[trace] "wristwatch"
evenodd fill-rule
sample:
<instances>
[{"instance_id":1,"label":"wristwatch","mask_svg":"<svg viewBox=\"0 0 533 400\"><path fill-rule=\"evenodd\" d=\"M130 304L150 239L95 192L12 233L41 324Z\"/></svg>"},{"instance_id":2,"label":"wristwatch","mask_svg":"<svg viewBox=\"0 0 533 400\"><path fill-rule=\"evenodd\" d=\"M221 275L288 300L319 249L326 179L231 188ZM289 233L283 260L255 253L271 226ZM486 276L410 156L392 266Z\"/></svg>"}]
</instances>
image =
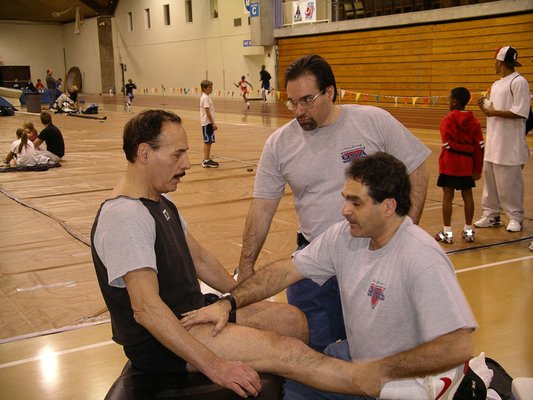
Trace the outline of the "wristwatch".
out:
<instances>
[{"instance_id":1,"label":"wristwatch","mask_svg":"<svg viewBox=\"0 0 533 400\"><path fill-rule=\"evenodd\" d=\"M230 313L234 313L236 311L237 307L236 301L234 297L230 292L224 294L219 297L219 301L223 300L227 300L230 302L231 306L231 308Z\"/></svg>"}]
</instances>

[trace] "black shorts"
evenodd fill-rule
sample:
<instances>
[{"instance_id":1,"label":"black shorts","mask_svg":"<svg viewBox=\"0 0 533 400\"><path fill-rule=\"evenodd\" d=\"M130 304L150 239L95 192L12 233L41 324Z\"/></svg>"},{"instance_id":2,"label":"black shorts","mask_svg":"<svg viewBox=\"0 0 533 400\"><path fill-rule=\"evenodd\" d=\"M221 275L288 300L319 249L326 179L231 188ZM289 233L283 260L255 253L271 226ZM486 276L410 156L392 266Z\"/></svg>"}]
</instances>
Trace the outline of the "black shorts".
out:
<instances>
[{"instance_id":1,"label":"black shorts","mask_svg":"<svg viewBox=\"0 0 533 400\"><path fill-rule=\"evenodd\" d=\"M153 337L147 338L147 340L135 345L128 346L124 346L124 352L127 357L135 368L148 373L162 373L187 374L186 365L186 361L179 357L160 343ZM218 300L218 296L211 294L204 294L205 305L212 304ZM229 322L236 323L236 313L230 313Z\"/></svg>"},{"instance_id":2,"label":"black shorts","mask_svg":"<svg viewBox=\"0 0 533 400\"><path fill-rule=\"evenodd\" d=\"M462 190L472 188L476 186L474 179L470 176L452 176L444 174L440 174L437 181L437 186L451 188L457 190Z\"/></svg>"},{"instance_id":3,"label":"black shorts","mask_svg":"<svg viewBox=\"0 0 533 400\"><path fill-rule=\"evenodd\" d=\"M212 124L207 124L209 125L202 126L202 130L203 142L206 143L214 143L215 141L215 136L213 126Z\"/></svg>"}]
</instances>

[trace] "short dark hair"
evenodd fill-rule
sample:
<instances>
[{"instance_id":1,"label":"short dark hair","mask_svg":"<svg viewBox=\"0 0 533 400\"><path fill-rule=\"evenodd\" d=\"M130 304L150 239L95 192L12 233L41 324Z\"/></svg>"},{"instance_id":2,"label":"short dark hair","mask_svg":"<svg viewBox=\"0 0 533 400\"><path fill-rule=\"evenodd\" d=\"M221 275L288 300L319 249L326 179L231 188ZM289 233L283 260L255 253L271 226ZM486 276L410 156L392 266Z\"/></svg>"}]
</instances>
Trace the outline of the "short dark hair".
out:
<instances>
[{"instance_id":1,"label":"short dark hair","mask_svg":"<svg viewBox=\"0 0 533 400\"><path fill-rule=\"evenodd\" d=\"M42 124L44 125L48 125L52 123L52 117L50 113L48 112L42 111L40 115L40 119Z\"/></svg>"},{"instance_id":2,"label":"short dark hair","mask_svg":"<svg viewBox=\"0 0 533 400\"><path fill-rule=\"evenodd\" d=\"M308 74L315 76L319 86L320 91L324 90L331 85L334 89L333 103L336 101L337 91L335 77L331 67L325 59L318 55L306 55L295 60L286 68L284 79L285 90L287 87L287 83L297 79L301 76Z\"/></svg>"},{"instance_id":3,"label":"short dark hair","mask_svg":"<svg viewBox=\"0 0 533 400\"><path fill-rule=\"evenodd\" d=\"M153 110L145 110L140 113L128 121L124 127L123 136L123 149L126 156L127 160L133 163L135 160L138 147L141 143L148 143L152 149L156 149L160 147L160 136L162 127L165 122L181 124L181 118L173 112L157 109Z\"/></svg>"},{"instance_id":4,"label":"short dark hair","mask_svg":"<svg viewBox=\"0 0 533 400\"><path fill-rule=\"evenodd\" d=\"M389 198L395 199L397 204L396 210L396 214L400 216L406 215L409 211L411 206L410 193L410 183L406 168L404 164L392 155L382 152L378 152L366 157L360 158L356 158L348 168L346 172L347 177L360 182L368 188L368 193L375 203L380 203Z\"/></svg>"},{"instance_id":5,"label":"short dark hair","mask_svg":"<svg viewBox=\"0 0 533 400\"><path fill-rule=\"evenodd\" d=\"M451 90L450 95L451 98L457 100L457 102L463 107L461 108L465 108L468 103L469 102L471 97L470 93L468 89L464 87L456 87Z\"/></svg>"}]
</instances>

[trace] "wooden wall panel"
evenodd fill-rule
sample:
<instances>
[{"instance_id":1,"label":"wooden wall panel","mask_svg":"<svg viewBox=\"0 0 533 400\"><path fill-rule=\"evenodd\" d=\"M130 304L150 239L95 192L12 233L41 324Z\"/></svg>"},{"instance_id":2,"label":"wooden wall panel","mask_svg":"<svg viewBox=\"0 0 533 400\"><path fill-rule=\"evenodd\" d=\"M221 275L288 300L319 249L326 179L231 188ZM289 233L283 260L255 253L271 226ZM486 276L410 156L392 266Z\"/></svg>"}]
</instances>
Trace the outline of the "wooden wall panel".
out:
<instances>
[{"instance_id":1,"label":"wooden wall panel","mask_svg":"<svg viewBox=\"0 0 533 400\"><path fill-rule=\"evenodd\" d=\"M497 77L494 70L494 53L499 47L511 44L519 50L519 59L524 66L516 69L527 78L533 89L533 13L502 17L405 27L278 39L279 53L278 78L280 89L284 87L283 74L290 62L304 54L321 54L333 67L339 88L347 94L345 102L353 102L359 92L358 103L376 103L377 97L381 103L395 102L401 97L401 103L412 105L412 99L417 98L417 104L447 107L447 101L434 102L429 100L447 97L450 89L457 86L465 86L476 96L487 90Z\"/></svg>"}]
</instances>

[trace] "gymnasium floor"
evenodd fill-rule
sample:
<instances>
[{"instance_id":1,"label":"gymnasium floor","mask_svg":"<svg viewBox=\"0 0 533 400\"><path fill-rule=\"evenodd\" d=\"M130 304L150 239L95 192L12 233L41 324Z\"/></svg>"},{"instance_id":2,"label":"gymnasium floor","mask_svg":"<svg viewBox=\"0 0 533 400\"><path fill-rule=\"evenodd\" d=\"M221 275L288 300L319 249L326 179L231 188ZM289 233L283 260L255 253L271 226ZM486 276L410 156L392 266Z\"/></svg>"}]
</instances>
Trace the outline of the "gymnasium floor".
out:
<instances>
[{"instance_id":1,"label":"gymnasium floor","mask_svg":"<svg viewBox=\"0 0 533 400\"><path fill-rule=\"evenodd\" d=\"M238 263L242 231L250 200L256 166L264 143L272 131L291 117L281 104L253 102L251 110L244 109L242 101L214 98L219 128L212 152L221 165L219 169L201 169L202 147L196 98L181 98L137 96L131 113L124 111L122 97L84 97L87 103L98 103L105 121L90 120L58 115L53 116L54 122L63 132L67 149L62 167L42 172L0 173L0 399L102 399L126 362L120 347L112 342L107 313L96 282L89 249L90 228L96 211L124 171L126 163L121 148L121 136L124 123L135 113L146 107L172 109L182 117L189 137L190 155L193 167L171 196L189 224L190 231L232 271ZM533 166L531 162L525 166L526 192L526 220L523 232L509 233L503 228L477 229L477 243L445 245L455 266L459 279L481 327L475 334L476 349L499 361L514 376L533 376L533 253L526 248L533 237ZM432 151L429 161L431 177L421 226L433 235L441 226L441 190L435 186L440 142L438 123L447 110L398 108L389 110L413 131ZM291 195L288 189L276 215L268 238L258 264L289 256L294 249L296 222ZM22 112L13 117L0 118L0 150L6 152L15 135L15 130L26 121L33 121L39 131L42 127L38 115ZM459 195L455 200L452 223L457 237L463 223L462 200ZM474 190L478 218L482 186ZM276 300L286 301L282 292ZM533 148L533 139L528 137L529 146Z\"/></svg>"}]
</instances>

